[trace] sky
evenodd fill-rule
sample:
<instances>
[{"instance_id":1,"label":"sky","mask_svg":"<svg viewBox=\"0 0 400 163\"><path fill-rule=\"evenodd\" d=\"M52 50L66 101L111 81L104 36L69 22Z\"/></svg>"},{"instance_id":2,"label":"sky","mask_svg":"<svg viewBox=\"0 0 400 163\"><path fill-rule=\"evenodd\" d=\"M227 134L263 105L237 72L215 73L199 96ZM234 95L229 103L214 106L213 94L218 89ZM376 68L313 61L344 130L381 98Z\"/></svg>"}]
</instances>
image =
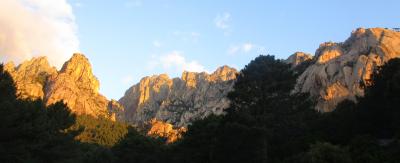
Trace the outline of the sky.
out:
<instances>
[{"instance_id":1,"label":"sky","mask_svg":"<svg viewBox=\"0 0 400 163\"><path fill-rule=\"evenodd\" d=\"M287 0L254 0L250 1L228 0L213 1L209 0L200 1L192 0L114 0L110 1L88 0L0 0L0 50L1 62L12 61L17 63L22 60L41 55L47 55L52 64L59 67L75 52L82 52L88 57L92 65L94 73L100 81L100 92L109 98L119 99L130 86L139 82L142 77L158 74L165 73L172 77L179 77L184 70L197 72L204 71L211 73L220 66L227 65L239 70L260 54L274 54L277 58L284 59L295 52L300 51L313 54L320 44L328 41L341 42L348 38L353 30L359 27L386 27L391 28L400 27L399 0L333 0L327 1L305 0L301 1Z\"/></svg>"}]
</instances>

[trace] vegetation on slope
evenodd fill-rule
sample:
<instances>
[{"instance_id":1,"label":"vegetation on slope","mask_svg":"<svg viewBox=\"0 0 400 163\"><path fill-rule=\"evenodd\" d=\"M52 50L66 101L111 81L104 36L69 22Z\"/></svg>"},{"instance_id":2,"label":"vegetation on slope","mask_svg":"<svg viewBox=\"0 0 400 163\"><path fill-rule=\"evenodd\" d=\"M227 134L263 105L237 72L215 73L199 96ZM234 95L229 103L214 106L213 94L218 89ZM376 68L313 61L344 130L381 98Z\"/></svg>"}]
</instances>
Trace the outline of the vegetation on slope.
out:
<instances>
[{"instance_id":1,"label":"vegetation on slope","mask_svg":"<svg viewBox=\"0 0 400 163\"><path fill-rule=\"evenodd\" d=\"M320 163L353 162L357 163L372 162L399 162L400 158L400 83L400 59L393 59L377 71L371 81L371 85L366 87L366 95L358 99L358 104L351 101L344 101L332 112L323 114L316 112L313 108L314 104L306 94L292 94L291 92L298 76L305 68L293 69L281 60L277 60L272 56L259 56L249 63L241 72L234 87L234 91L229 94L231 105L225 116L211 116L194 122L180 140L172 144L166 144L159 140L144 136L135 129L127 125L100 118L96 119L89 116L76 116L71 114L66 106L62 102L46 107L41 100L32 101L20 100L16 98L12 78L0 68L0 133L0 162L140 162L160 163L165 162L199 163L208 162L212 163L227 162L303 162Z\"/></svg>"}]
</instances>

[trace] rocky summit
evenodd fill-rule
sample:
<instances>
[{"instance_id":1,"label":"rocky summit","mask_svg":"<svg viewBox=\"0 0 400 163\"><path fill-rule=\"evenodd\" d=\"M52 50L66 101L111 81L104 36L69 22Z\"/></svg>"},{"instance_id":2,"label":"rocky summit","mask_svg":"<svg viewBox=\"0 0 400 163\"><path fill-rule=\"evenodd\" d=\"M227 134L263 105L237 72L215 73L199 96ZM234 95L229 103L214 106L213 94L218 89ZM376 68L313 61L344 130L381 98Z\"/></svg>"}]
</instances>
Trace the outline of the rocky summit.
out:
<instances>
[{"instance_id":1,"label":"rocky summit","mask_svg":"<svg viewBox=\"0 0 400 163\"><path fill-rule=\"evenodd\" d=\"M346 99L356 101L356 96L364 96L364 87L370 85L371 76L375 70L389 60L400 56L400 32L388 29L378 28L372 28L368 29L360 28L352 32L351 36L344 43L337 43L329 42L321 44L317 50L311 64L298 79L293 92L302 92L309 93L317 101L316 109L323 112L332 111L338 103Z\"/></svg>"},{"instance_id":2,"label":"rocky summit","mask_svg":"<svg viewBox=\"0 0 400 163\"><path fill-rule=\"evenodd\" d=\"M227 66L224 66L219 68L214 72L210 74L204 72L200 73L190 72L183 72L181 78L170 78L165 74L158 75L144 78L137 84L128 89L123 97L118 101L125 107L123 120L131 124L139 125L139 126L153 119L169 123L177 127L185 127L196 119L203 118L211 114L219 115L224 113L224 109L229 106L229 102L225 95L232 89L237 74L236 70Z\"/></svg>"},{"instance_id":3,"label":"rocky summit","mask_svg":"<svg viewBox=\"0 0 400 163\"><path fill-rule=\"evenodd\" d=\"M114 120L116 115L114 112L121 112L122 107L114 101L109 101L102 95L98 93L99 87L99 82L95 76L93 75L91 66L87 58L83 54L75 53L70 60L65 63L60 71L57 71L56 68L50 66L46 58L44 57L34 58L29 61L26 61L15 67L13 63L7 63L5 66L5 70L11 74L15 82L17 89L18 97L25 99L42 99L49 105L62 100L70 108L73 113L91 115L95 117L101 116L106 117Z\"/></svg>"},{"instance_id":4,"label":"rocky summit","mask_svg":"<svg viewBox=\"0 0 400 163\"><path fill-rule=\"evenodd\" d=\"M289 56L285 61L285 63L291 64L293 68L294 67L295 67L306 61L308 61L312 60L313 56L310 54L309 54L302 52L295 52L295 53Z\"/></svg>"},{"instance_id":5,"label":"rocky summit","mask_svg":"<svg viewBox=\"0 0 400 163\"><path fill-rule=\"evenodd\" d=\"M56 76L58 73L55 67L51 67L46 57L40 57L38 58L33 58L32 60L26 61L15 67L14 63L10 62L4 65L4 70L10 73L14 80L16 87L18 96L21 98L39 99L43 99L45 96L44 90L47 82L47 79L52 76Z\"/></svg>"}]
</instances>

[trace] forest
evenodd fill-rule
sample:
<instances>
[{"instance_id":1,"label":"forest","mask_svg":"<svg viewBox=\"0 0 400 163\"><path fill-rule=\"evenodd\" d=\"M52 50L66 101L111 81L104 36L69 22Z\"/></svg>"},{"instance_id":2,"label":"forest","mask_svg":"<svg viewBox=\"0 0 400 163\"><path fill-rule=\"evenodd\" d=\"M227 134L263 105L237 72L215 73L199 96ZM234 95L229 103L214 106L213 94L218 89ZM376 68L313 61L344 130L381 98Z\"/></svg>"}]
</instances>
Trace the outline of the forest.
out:
<instances>
[{"instance_id":1,"label":"forest","mask_svg":"<svg viewBox=\"0 0 400 163\"><path fill-rule=\"evenodd\" d=\"M310 63L306 62L295 68L271 55L261 55L253 60L241 70L232 91L228 96L231 103L225 115L211 116L193 122L180 140L170 144L161 139L149 137L134 127L120 122L114 122L104 118L96 118L89 116L72 114L62 101L48 106L41 100L23 100L18 98L12 77L0 67L0 162L30 162L34 163L51 162L85 162L108 163L121 162L144 163L288 163L296 162L303 163L376 163L384 162L393 163L400 161L400 59L392 59L374 73L370 85L365 87L365 96L357 98L357 102L348 100L340 103L334 111L327 113L320 113L314 109L314 99L307 94L294 94L290 91L294 88L297 78Z\"/></svg>"}]
</instances>

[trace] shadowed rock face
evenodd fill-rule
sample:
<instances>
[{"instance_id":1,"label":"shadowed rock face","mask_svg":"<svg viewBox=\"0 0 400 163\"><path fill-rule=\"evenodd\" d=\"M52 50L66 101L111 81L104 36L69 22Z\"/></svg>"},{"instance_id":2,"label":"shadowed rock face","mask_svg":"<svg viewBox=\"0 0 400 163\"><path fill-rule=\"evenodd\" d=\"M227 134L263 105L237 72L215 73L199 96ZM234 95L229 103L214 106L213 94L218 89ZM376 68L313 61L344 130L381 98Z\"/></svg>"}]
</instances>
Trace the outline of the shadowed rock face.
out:
<instances>
[{"instance_id":1,"label":"shadowed rock face","mask_svg":"<svg viewBox=\"0 0 400 163\"><path fill-rule=\"evenodd\" d=\"M314 64L308 67L302 75L298 78L297 83L293 92L309 92L317 101L316 109L323 112L332 111L338 103L345 99L356 100L355 96L363 96L365 86L370 84L371 76L378 66L382 65L389 60L396 57L400 57L400 32L381 28L376 28L366 29L360 28L352 32L351 36L343 43L334 43L330 42L321 44L313 59Z\"/></svg>"},{"instance_id":2,"label":"shadowed rock face","mask_svg":"<svg viewBox=\"0 0 400 163\"><path fill-rule=\"evenodd\" d=\"M19 96L19 98L30 99L42 99L49 105L62 100L66 103L73 113L80 114L87 114L96 117L100 116L107 117L111 119L116 119L114 112L120 112L124 109L120 105L115 102L110 102L102 95L98 93L99 86L99 82L92 72L91 66L87 58L82 54L75 53L70 60L65 63L59 72L53 67L51 67L45 57L35 58L29 61L24 62L14 69L13 63L6 64L5 70L11 73L15 81Z\"/></svg>"},{"instance_id":3,"label":"shadowed rock face","mask_svg":"<svg viewBox=\"0 0 400 163\"><path fill-rule=\"evenodd\" d=\"M142 124L154 118L158 120L170 123L175 126L180 127L186 126L195 119L203 118L211 114L223 114L223 110L228 107L229 103L228 99L226 97L227 93L231 90L237 74L236 70L227 66L224 66L219 68L211 74L204 73L183 72L181 78L177 78L171 79L165 74L143 78L140 82L128 89L123 97L119 101L124 107L124 120L129 123L137 125L144 125Z\"/></svg>"}]
</instances>

